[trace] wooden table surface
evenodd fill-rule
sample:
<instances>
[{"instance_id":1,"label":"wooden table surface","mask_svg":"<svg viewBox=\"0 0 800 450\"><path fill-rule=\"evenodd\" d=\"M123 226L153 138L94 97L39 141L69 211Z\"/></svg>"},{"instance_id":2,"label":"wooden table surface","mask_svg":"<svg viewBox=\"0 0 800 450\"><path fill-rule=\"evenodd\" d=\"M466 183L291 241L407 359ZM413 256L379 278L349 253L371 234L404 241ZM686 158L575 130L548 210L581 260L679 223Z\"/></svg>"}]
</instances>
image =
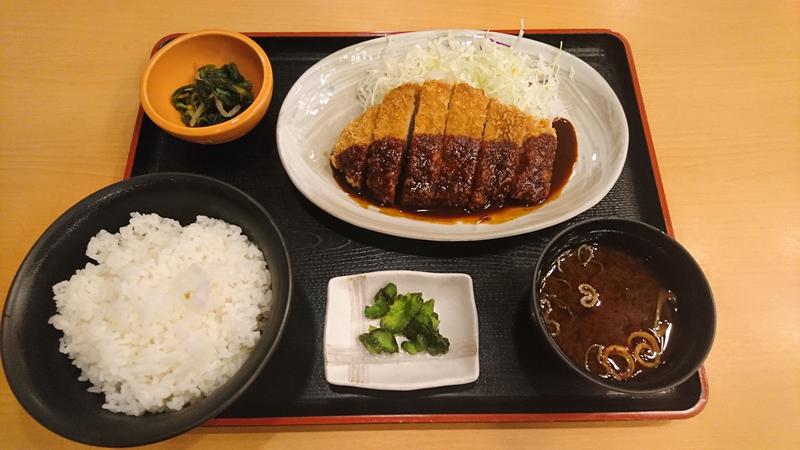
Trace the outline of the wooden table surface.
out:
<instances>
[{"instance_id":1,"label":"wooden table surface","mask_svg":"<svg viewBox=\"0 0 800 450\"><path fill-rule=\"evenodd\" d=\"M622 423L325 426L233 428L200 428L158 446L174 448L270 447L383 448L429 447L490 448L558 447L653 448L800 448L800 113L800 6L799 2L677 1L471 1L372 1L212 2L179 0L128 2L88 1L78 2L0 1L0 298L4 299L16 269L35 240L56 217L82 197L122 177L138 107L137 82L153 44L167 33L220 27L242 31L373 31L442 28L514 29L522 16L528 28L610 28L626 36L631 45L676 236L693 254L704 269L715 293L718 321L716 341L706 366L710 383L710 402L700 415L683 421ZM41 427L19 406L4 379L0 384L0 448L78 447Z\"/></svg>"}]
</instances>

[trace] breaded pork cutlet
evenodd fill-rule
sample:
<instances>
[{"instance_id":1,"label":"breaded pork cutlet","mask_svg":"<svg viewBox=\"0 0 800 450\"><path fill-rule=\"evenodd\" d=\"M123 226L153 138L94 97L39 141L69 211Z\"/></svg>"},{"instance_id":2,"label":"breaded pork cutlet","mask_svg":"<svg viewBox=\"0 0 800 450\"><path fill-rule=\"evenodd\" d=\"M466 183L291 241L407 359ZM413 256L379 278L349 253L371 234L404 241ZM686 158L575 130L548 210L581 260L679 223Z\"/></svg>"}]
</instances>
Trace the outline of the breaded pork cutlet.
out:
<instances>
[{"instance_id":1,"label":"breaded pork cutlet","mask_svg":"<svg viewBox=\"0 0 800 450\"><path fill-rule=\"evenodd\" d=\"M472 211L483 209L491 205L502 205L506 198L510 194L519 159L520 147L526 132L529 128L528 123L530 118L514 106L505 105L494 99L489 104L488 113L473 183L473 188L468 207Z\"/></svg>"},{"instance_id":2,"label":"breaded pork cutlet","mask_svg":"<svg viewBox=\"0 0 800 450\"><path fill-rule=\"evenodd\" d=\"M550 121L546 119L536 120L532 118L529 122L529 129L521 147L520 156L511 192L511 197L529 205L541 203L549 195L557 147L557 134Z\"/></svg>"},{"instance_id":3,"label":"breaded pork cutlet","mask_svg":"<svg viewBox=\"0 0 800 450\"><path fill-rule=\"evenodd\" d=\"M417 111L414 121L414 128L408 152L406 174L401 192L400 204L406 207L419 209L432 207L434 203L434 181L442 165L441 155L449 102L453 85L438 81L426 81L420 89Z\"/></svg>"},{"instance_id":4,"label":"breaded pork cutlet","mask_svg":"<svg viewBox=\"0 0 800 450\"><path fill-rule=\"evenodd\" d=\"M378 204L391 206L397 203L406 208L419 210L444 208L465 211L481 211L491 206L502 206L509 198L519 203L531 205L543 202L550 192L557 147L557 136L550 120L530 117L518 109L487 97L481 90L460 82L454 86L438 81L428 81L421 85L406 83L388 92L380 105L370 108L342 131L332 153L331 165L353 188L375 200Z\"/></svg>"},{"instance_id":5,"label":"breaded pork cutlet","mask_svg":"<svg viewBox=\"0 0 800 450\"><path fill-rule=\"evenodd\" d=\"M474 88L464 83L459 83L454 86L451 96L447 115L445 133L441 155L441 167L435 181L435 202L437 206L455 208L461 208L466 207L470 197L471 189L489 101L481 89Z\"/></svg>"},{"instance_id":6,"label":"breaded pork cutlet","mask_svg":"<svg viewBox=\"0 0 800 450\"><path fill-rule=\"evenodd\" d=\"M341 132L336 142L331 155L331 165L342 174L349 185L360 191L362 187L364 170L369 146L372 141L375 122L379 107L375 106L370 108L357 118L348 124Z\"/></svg>"},{"instance_id":7,"label":"breaded pork cutlet","mask_svg":"<svg viewBox=\"0 0 800 450\"><path fill-rule=\"evenodd\" d=\"M367 154L365 187L367 193L381 205L391 205L395 203L397 186L400 178L411 121L415 111L419 85L406 83L388 92L380 105L373 134L373 139Z\"/></svg>"}]
</instances>

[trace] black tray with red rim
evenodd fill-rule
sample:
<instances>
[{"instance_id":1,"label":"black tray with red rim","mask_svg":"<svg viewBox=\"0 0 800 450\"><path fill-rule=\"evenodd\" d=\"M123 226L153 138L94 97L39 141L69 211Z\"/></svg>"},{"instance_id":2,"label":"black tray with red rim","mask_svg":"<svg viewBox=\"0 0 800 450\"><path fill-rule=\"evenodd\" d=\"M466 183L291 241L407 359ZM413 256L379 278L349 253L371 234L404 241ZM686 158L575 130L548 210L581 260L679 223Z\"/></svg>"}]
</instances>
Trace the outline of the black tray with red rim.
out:
<instances>
[{"instance_id":1,"label":"black tray with red rim","mask_svg":"<svg viewBox=\"0 0 800 450\"><path fill-rule=\"evenodd\" d=\"M526 37L557 46L585 61L606 79L621 101L628 121L630 141L624 169L613 189L600 203L572 220L540 231L491 241L456 243L415 241L367 231L330 216L305 199L288 179L277 154L275 131L278 113L287 91L304 71L332 52L379 35L371 34L327 33L246 33L265 49L271 61L274 77L274 94L267 115L253 131L237 141L212 147L181 141L165 133L140 112L135 127L125 177L155 172L180 171L208 175L239 187L264 205L271 212L287 242L292 264L295 289L292 310L281 343L263 373L231 407L207 425L261 425L410 422L500 422L662 419L688 418L700 412L708 400L708 387L703 369L678 387L651 394L635 395L606 391L567 371L536 334L529 316L529 299L533 268L543 247L555 234L572 223L595 217L621 217L643 221L671 234L671 227L630 49L622 35L606 30L545 30L526 32ZM472 384L407 392L374 391L329 385L324 378L323 337L327 283L331 277L362 272L397 269L467 273L473 278L479 320L480 350L480 377ZM158 42L156 49L178 35L171 35Z\"/></svg>"}]
</instances>

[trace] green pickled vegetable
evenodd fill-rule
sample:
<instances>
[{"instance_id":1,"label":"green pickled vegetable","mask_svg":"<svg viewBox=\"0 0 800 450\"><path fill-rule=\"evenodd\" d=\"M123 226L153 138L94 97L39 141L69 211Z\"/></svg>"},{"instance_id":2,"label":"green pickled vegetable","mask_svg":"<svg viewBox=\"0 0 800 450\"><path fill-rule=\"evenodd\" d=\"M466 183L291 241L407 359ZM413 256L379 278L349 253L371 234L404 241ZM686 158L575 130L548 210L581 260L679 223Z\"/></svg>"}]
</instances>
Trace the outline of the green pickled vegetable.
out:
<instances>
[{"instance_id":1,"label":"green pickled vegetable","mask_svg":"<svg viewBox=\"0 0 800 450\"><path fill-rule=\"evenodd\" d=\"M425 337L419 333L413 340L409 340L402 342L401 347L408 353L413 355L425 351L427 347Z\"/></svg>"},{"instance_id":2,"label":"green pickled vegetable","mask_svg":"<svg viewBox=\"0 0 800 450\"><path fill-rule=\"evenodd\" d=\"M411 294L398 295L389 307L388 311L381 319L381 327L394 332L402 332L403 330L420 310L422 306L423 302L421 293L409 293Z\"/></svg>"},{"instance_id":3,"label":"green pickled vegetable","mask_svg":"<svg viewBox=\"0 0 800 450\"><path fill-rule=\"evenodd\" d=\"M382 317L389 311L389 307L387 303L382 300L378 300L372 305L365 307L365 316L370 319L377 319Z\"/></svg>"},{"instance_id":4,"label":"green pickled vegetable","mask_svg":"<svg viewBox=\"0 0 800 450\"><path fill-rule=\"evenodd\" d=\"M365 316L370 319L380 319L380 328L370 325L368 333L360 334L359 339L368 351L373 354L388 353L394 353L398 351L395 335L400 335L408 339L400 344L403 350L411 355L426 352L432 355L446 354L449 350L450 341L439 333L439 315L434 311L435 299L424 300L421 293L398 294L396 285L389 283L377 293L373 299L373 304L365 308Z\"/></svg>"},{"instance_id":5,"label":"green pickled vegetable","mask_svg":"<svg viewBox=\"0 0 800 450\"><path fill-rule=\"evenodd\" d=\"M374 298L376 300L383 299L387 304L391 304L397 295L397 286L393 283L389 283L378 292Z\"/></svg>"},{"instance_id":6,"label":"green pickled vegetable","mask_svg":"<svg viewBox=\"0 0 800 450\"><path fill-rule=\"evenodd\" d=\"M397 294L397 288L393 283L389 283L376 294L373 300L374 304L365 307L365 316L370 319L377 319L383 317L389 310L389 305L394 299Z\"/></svg>"},{"instance_id":7,"label":"green pickled vegetable","mask_svg":"<svg viewBox=\"0 0 800 450\"><path fill-rule=\"evenodd\" d=\"M171 97L171 103L181 114L181 119L183 123L191 127L199 127L217 124L236 116L246 109L253 102L252 83L241 75L233 62L219 68L213 65L206 65L199 68L192 84L182 86L175 90Z\"/></svg>"},{"instance_id":8,"label":"green pickled vegetable","mask_svg":"<svg viewBox=\"0 0 800 450\"><path fill-rule=\"evenodd\" d=\"M435 301L431 299L424 303L419 312L405 328L403 332L404 336L410 340L415 342L421 341L425 343L425 349L430 355L444 354L449 351L449 340L441 335L438 329L439 323L438 314L434 312L434 307Z\"/></svg>"},{"instance_id":9,"label":"green pickled vegetable","mask_svg":"<svg viewBox=\"0 0 800 450\"><path fill-rule=\"evenodd\" d=\"M396 353L399 351L395 336L389 331L379 328L373 328L369 333L365 333L359 336L359 339L371 354L389 353Z\"/></svg>"},{"instance_id":10,"label":"green pickled vegetable","mask_svg":"<svg viewBox=\"0 0 800 450\"><path fill-rule=\"evenodd\" d=\"M450 343L448 338L444 337L437 332L432 335L433 340L427 344L427 350L429 354L434 355L446 354L449 350Z\"/></svg>"}]
</instances>

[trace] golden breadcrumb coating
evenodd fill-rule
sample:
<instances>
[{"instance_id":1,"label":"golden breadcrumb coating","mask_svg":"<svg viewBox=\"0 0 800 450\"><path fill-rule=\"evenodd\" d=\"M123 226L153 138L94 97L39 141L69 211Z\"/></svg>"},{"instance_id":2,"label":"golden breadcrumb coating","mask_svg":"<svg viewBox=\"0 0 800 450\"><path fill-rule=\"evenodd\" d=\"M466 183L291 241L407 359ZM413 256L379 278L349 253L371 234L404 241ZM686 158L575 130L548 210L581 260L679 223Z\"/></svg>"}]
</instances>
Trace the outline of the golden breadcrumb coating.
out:
<instances>
[{"instance_id":1,"label":"golden breadcrumb coating","mask_svg":"<svg viewBox=\"0 0 800 450\"><path fill-rule=\"evenodd\" d=\"M424 83L420 89L418 110L415 118L414 133L416 135L424 134L437 135L441 135L444 133L448 110L448 106L453 85L439 81L433 80Z\"/></svg>"},{"instance_id":2,"label":"golden breadcrumb coating","mask_svg":"<svg viewBox=\"0 0 800 450\"><path fill-rule=\"evenodd\" d=\"M420 87L418 84L406 83L393 89L386 94L380 106L373 135L373 142L385 138L393 138L405 140L407 138L410 122L416 106L417 95Z\"/></svg>"},{"instance_id":3,"label":"golden breadcrumb coating","mask_svg":"<svg viewBox=\"0 0 800 450\"><path fill-rule=\"evenodd\" d=\"M373 106L351 122L341 131L333 150L332 155L334 167L337 167L335 158L338 154L354 145L360 145L367 146L371 143L377 115L379 108L378 106Z\"/></svg>"},{"instance_id":4,"label":"golden breadcrumb coating","mask_svg":"<svg viewBox=\"0 0 800 450\"><path fill-rule=\"evenodd\" d=\"M475 139L481 139L483 132L487 107L489 100L481 89L474 88L464 83L459 83L454 86L450 99L447 117L446 134L454 136L463 136Z\"/></svg>"},{"instance_id":5,"label":"golden breadcrumb coating","mask_svg":"<svg viewBox=\"0 0 800 450\"><path fill-rule=\"evenodd\" d=\"M518 147L521 145L526 133L530 128L529 117L517 108L513 106L506 105L496 100L492 99L490 102L483 137L483 141L509 141Z\"/></svg>"}]
</instances>

